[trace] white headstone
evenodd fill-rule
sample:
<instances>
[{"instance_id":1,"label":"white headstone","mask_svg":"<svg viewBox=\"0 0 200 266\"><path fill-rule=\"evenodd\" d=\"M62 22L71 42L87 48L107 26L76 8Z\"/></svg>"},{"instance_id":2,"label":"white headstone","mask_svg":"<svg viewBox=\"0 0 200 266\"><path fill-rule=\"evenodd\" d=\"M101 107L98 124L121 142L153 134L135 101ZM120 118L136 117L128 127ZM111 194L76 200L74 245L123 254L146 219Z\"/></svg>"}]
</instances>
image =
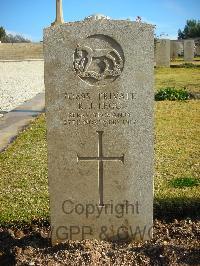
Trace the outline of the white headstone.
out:
<instances>
[{"instance_id":1,"label":"white headstone","mask_svg":"<svg viewBox=\"0 0 200 266\"><path fill-rule=\"evenodd\" d=\"M153 208L153 106L154 101L153 76L153 59L154 41L153 26L147 24L127 21L115 21L99 17L95 19L91 18L81 22L69 23L47 28L44 32L44 49L47 123L48 157L48 165L52 237L53 244L71 239L81 239L90 238L115 240L146 240L152 238Z\"/></svg>"},{"instance_id":2,"label":"white headstone","mask_svg":"<svg viewBox=\"0 0 200 266\"><path fill-rule=\"evenodd\" d=\"M156 43L156 66L159 67L170 67L170 40L168 39L158 39Z\"/></svg>"},{"instance_id":3,"label":"white headstone","mask_svg":"<svg viewBox=\"0 0 200 266\"><path fill-rule=\"evenodd\" d=\"M184 60L187 62L192 62L194 59L194 40L184 40Z\"/></svg>"},{"instance_id":4,"label":"white headstone","mask_svg":"<svg viewBox=\"0 0 200 266\"><path fill-rule=\"evenodd\" d=\"M174 59L178 58L179 50L179 42L174 40L171 40L170 43L170 56L173 60Z\"/></svg>"}]
</instances>

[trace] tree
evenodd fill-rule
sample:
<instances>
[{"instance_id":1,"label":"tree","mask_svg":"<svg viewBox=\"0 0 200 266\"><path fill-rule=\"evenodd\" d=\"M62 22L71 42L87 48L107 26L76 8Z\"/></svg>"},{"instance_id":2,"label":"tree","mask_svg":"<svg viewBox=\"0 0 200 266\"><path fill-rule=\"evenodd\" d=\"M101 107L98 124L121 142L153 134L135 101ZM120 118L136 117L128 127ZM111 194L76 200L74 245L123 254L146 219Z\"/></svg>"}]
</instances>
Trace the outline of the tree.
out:
<instances>
[{"instance_id":1,"label":"tree","mask_svg":"<svg viewBox=\"0 0 200 266\"><path fill-rule=\"evenodd\" d=\"M31 42L31 41L27 39L20 35L16 35L8 34L6 37L4 42L9 43L26 43Z\"/></svg>"},{"instance_id":2,"label":"tree","mask_svg":"<svg viewBox=\"0 0 200 266\"><path fill-rule=\"evenodd\" d=\"M178 31L178 39L184 39L193 38L197 38L199 37L200 39L200 20L188 20L187 19L186 24L183 31L182 32L180 28Z\"/></svg>"},{"instance_id":3,"label":"tree","mask_svg":"<svg viewBox=\"0 0 200 266\"><path fill-rule=\"evenodd\" d=\"M6 32L4 28L2 27L0 27L0 41L4 43L26 43L31 42L30 40L23 37L24 36L18 35L6 34Z\"/></svg>"},{"instance_id":4,"label":"tree","mask_svg":"<svg viewBox=\"0 0 200 266\"><path fill-rule=\"evenodd\" d=\"M6 32L4 28L2 27L0 27L0 41L3 41L6 37Z\"/></svg>"}]
</instances>

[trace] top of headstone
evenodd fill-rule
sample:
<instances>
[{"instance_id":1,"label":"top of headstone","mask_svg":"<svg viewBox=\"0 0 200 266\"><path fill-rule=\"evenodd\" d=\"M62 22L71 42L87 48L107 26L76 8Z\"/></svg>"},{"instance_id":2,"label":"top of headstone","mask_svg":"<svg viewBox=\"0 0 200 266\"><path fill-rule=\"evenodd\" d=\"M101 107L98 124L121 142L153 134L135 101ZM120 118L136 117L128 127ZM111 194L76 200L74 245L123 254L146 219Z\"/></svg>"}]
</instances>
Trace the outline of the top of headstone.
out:
<instances>
[{"instance_id":1,"label":"top of headstone","mask_svg":"<svg viewBox=\"0 0 200 266\"><path fill-rule=\"evenodd\" d=\"M102 20L100 19L105 20L107 19L108 20L111 18L102 14L94 14L92 15L91 15L85 18L84 20Z\"/></svg>"}]
</instances>

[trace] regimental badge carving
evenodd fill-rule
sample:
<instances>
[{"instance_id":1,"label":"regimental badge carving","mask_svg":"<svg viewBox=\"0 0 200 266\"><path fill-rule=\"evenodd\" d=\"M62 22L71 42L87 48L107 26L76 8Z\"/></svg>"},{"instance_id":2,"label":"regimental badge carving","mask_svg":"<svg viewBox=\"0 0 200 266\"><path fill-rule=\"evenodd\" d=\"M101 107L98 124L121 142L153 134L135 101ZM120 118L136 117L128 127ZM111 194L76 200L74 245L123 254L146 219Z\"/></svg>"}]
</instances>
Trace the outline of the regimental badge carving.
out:
<instances>
[{"instance_id":1,"label":"regimental badge carving","mask_svg":"<svg viewBox=\"0 0 200 266\"><path fill-rule=\"evenodd\" d=\"M124 55L121 47L115 40L108 36L102 35L92 35L94 36L89 36L86 40L78 44L75 50L74 55L74 69L79 78L80 78L86 82L91 85L105 85L117 79L121 74L123 70L124 64Z\"/></svg>"}]
</instances>

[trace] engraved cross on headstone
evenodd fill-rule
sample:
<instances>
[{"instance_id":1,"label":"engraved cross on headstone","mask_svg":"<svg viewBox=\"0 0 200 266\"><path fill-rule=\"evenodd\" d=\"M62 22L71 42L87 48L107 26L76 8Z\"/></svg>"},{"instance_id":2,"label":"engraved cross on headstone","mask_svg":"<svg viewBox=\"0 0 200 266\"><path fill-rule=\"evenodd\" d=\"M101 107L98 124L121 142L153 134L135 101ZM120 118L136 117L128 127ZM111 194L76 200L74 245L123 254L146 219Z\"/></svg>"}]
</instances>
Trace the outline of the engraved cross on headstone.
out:
<instances>
[{"instance_id":1,"label":"engraved cross on headstone","mask_svg":"<svg viewBox=\"0 0 200 266\"><path fill-rule=\"evenodd\" d=\"M103 162L110 161L121 161L124 165L124 155L123 155L120 157L105 157L103 154L103 131L97 131L98 137L98 156L94 157L82 157L78 155L77 156L77 161L98 161L98 178L99 196L99 204L100 206L104 206L103 195Z\"/></svg>"}]
</instances>

